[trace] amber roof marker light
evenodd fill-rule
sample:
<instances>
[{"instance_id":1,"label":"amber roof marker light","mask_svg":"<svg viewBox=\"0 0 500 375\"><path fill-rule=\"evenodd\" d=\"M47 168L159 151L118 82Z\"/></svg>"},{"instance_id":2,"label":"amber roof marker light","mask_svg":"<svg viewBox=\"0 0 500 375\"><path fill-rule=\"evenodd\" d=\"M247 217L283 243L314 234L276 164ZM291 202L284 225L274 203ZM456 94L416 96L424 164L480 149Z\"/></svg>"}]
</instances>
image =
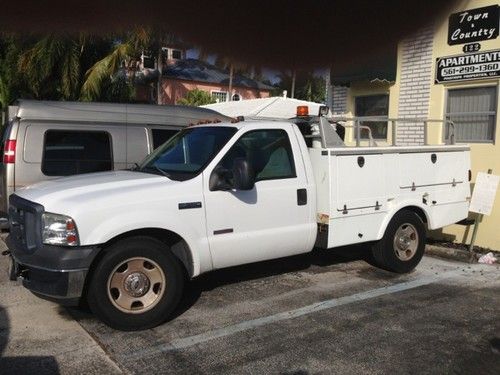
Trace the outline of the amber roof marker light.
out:
<instances>
[{"instance_id":1,"label":"amber roof marker light","mask_svg":"<svg viewBox=\"0 0 500 375\"><path fill-rule=\"evenodd\" d=\"M308 106L297 106L297 109L296 114L298 117L301 116L308 116L309 114L309 110Z\"/></svg>"}]
</instances>

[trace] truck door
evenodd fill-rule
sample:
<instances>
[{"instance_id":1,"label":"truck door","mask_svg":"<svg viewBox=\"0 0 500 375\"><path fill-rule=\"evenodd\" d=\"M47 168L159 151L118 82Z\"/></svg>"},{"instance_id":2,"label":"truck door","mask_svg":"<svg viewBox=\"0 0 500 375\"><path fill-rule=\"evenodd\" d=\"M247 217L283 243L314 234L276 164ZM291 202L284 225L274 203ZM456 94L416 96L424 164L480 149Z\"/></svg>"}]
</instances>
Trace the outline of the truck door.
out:
<instances>
[{"instance_id":1,"label":"truck door","mask_svg":"<svg viewBox=\"0 0 500 375\"><path fill-rule=\"evenodd\" d=\"M305 171L296 137L292 130L276 129L261 129L249 131L242 135L216 165L231 170L234 159L240 157L246 158L255 170L256 180L254 188L248 191L210 191L208 185L210 174L214 168L207 168L204 177L204 194L207 219L207 232L214 268L220 268L296 254L309 251L308 245L311 234L310 203L307 198Z\"/></svg>"}]
</instances>

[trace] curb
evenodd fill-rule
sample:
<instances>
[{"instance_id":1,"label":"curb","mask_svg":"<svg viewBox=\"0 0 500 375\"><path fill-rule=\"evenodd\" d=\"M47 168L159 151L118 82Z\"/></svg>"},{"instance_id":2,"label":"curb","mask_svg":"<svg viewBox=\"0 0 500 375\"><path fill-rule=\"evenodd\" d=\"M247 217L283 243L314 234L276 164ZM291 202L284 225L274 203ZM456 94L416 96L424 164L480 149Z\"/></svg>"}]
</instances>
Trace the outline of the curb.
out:
<instances>
[{"instance_id":1,"label":"curb","mask_svg":"<svg viewBox=\"0 0 500 375\"><path fill-rule=\"evenodd\" d=\"M431 256L441 258L449 259L465 263L475 263L476 259L475 254L469 252L465 250L459 249L449 248L440 246L432 245L426 245L425 254Z\"/></svg>"}]
</instances>

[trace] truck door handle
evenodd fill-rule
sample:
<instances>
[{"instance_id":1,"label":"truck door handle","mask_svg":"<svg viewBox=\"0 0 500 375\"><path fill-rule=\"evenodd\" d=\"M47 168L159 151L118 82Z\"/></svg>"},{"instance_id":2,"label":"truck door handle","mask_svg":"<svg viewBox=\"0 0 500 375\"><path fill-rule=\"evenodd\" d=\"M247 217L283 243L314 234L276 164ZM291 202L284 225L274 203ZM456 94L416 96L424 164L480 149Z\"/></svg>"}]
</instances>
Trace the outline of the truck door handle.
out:
<instances>
[{"instance_id":1,"label":"truck door handle","mask_svg":"<svg viewBox=\"0 0 500 375\"><path fill-rule=\"evenodd\" d=\"M297 189L297 203L299 206L306 205L307 203L307 189L303 188L304 189Z\"/></svg>"}]
</instances>

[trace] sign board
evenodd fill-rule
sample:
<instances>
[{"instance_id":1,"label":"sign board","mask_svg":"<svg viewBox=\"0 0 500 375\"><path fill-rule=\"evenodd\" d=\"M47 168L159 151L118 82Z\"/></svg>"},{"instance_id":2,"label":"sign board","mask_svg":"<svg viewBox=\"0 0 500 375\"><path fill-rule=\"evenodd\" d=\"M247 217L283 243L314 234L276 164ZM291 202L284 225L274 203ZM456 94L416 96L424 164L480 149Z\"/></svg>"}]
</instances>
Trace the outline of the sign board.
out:
<instances>
[{"instance_id":1,"label":"sign board","mask_svg":"<svg viewBox=\"0 0 500 375\"><path fill-rule=\"evenodd\" d=\"M436 59L436 72L435 83L454 81L472 80L499 77L500 75L500 50L493 50L463 55L459 55L440 57Z\"/></svg>"},{"instance_id":2,"label":"sign board","mask_svg":"<svg viewBox=\"0 0 500 375\"><path fill-rule=\"evenodd\" d=\"M470 204L469 211L489 216L491 214L496 194L500 179L500 176L479 172L477 176Z\"/></svg>"},{"instance_id":3,"label":"sign board","mask_svg":"<svg viewBox=\"0 0 500 375\"><path fill-rule=\"evenodd\" d=\"M463 11L451 14L449 18L448 37L448 44L451 45L462 44L486 40L491 40L497 38L499 34L499 26L500 14L498 5L491 6L483 7Z\"/></svg>"},{"instance_id":4,"label":"sign board","mask_svg":"<svg viewBox=\"0 0 500 375\"><path fill-rule=\"evenodd\" d=\"M478 52L481 48L481 47L480 43L472 43L470 44L465 44L462 49L464 53L471 53Z\"/></svg>"}]
</instances>

